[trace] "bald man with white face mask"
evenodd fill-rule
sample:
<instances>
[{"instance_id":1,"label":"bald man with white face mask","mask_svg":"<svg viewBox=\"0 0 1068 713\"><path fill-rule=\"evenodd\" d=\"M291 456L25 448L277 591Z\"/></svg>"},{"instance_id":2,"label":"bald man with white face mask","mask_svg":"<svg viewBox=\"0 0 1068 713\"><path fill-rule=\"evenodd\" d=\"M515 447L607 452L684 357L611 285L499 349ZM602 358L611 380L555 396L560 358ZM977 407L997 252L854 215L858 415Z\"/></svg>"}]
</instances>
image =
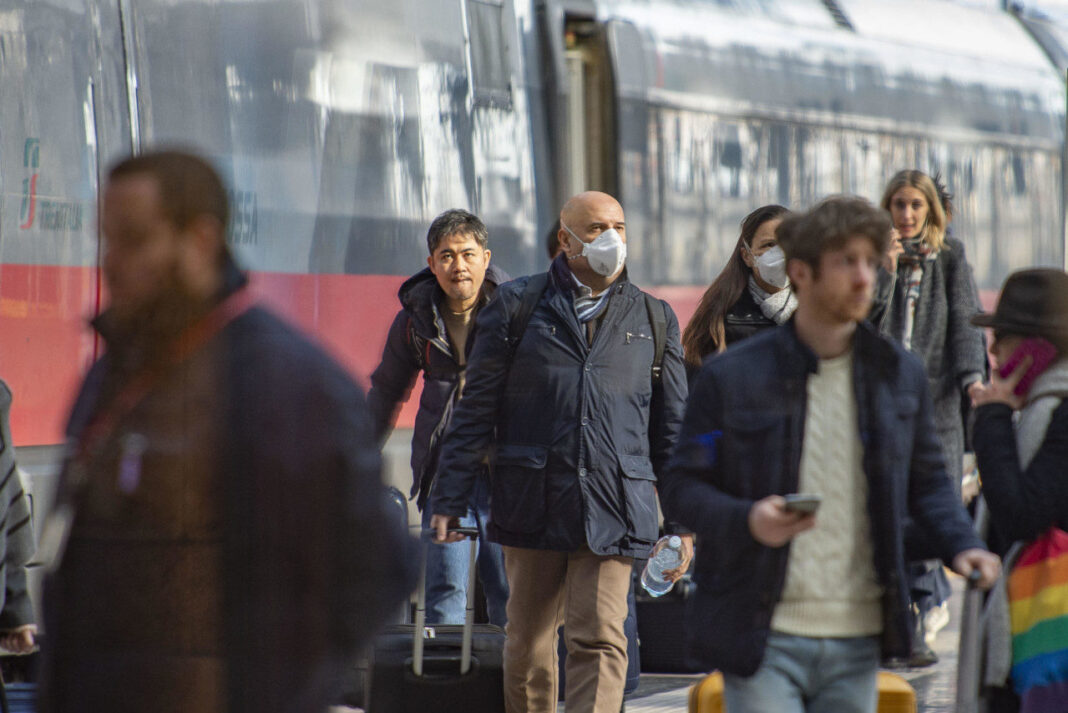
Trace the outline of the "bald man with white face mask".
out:
<instances>
[{"instance_id":1,"label":"bald man with white face mask","mask_svg":"<svg viewBox=\"0 0 1068 713\"><path fill-rule=\"evenodd\" d=\"M504 663L506 709L511 713L554 713L557 699L556 631L564 623L567 648L566 700L569 713L616 713L621 707L627 660L623 625L634 557L646 557L658 537L656 474L672 449L684 407L686 387L677 320L667 304L649 297L626 279L626 228L623 209L611 195L588 191L569 200L560 213L559 252L547 272L501 285L496 299L484 308L468 368L468 383L444 442L431 521L441 542L458 537L445 531L457 519L486 452L494 459L489 537L503 546L510 593ZM664 353L660 370L654 370L656 315L662 317ZM524 304L531 304L530 318L518 339L510 339L513 322ZM681 577L689 560L671 574Z\"/></svg>"}]
</instances>

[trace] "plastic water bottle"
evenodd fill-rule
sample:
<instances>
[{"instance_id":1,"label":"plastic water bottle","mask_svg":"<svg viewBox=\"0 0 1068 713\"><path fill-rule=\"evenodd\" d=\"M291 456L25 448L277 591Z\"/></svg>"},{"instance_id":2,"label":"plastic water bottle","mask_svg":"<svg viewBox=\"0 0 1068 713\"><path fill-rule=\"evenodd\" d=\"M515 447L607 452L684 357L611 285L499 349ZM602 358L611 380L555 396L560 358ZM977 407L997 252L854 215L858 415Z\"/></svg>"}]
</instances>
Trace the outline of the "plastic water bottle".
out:
<instances>
[{"instance_id":1,"label":"plastic water bottle","mask_svg":"<svg viewBox=\"0 0 1068 713\"><path fill-rule=\"evenodd\" d=\"M643 587L651 596L658 597L664 595L673 588L674 583L663 576L663 571L677 568L682 560L682 542L680 537L673 535L662 538L653 549L659 549L656 554L648 560L642 575L641 582Z\"/></svg>"}]
</instances>

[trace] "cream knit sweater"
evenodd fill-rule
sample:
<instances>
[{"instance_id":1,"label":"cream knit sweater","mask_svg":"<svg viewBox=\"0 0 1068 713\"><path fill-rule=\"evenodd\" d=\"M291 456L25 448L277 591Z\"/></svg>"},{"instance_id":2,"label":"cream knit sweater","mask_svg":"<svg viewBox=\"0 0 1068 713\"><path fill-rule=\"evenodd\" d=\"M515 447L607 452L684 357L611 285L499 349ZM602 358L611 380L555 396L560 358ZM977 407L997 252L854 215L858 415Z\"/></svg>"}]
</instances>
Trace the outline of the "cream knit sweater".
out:
<instances>
[{"instance_id":1,"label":"cream knit sweater","mask_svg":"<svg viewBox=\"0 0 1068 713\"><path fill-rule=\"evenodd\" d=\"M882 631L881 589L874 569L872 540L867 505L868 489L862 466L862 447L860 443L853 383L852 351L843 356L819 361L818 373L809 376L807 387L807 407L801 464L799 492L820 494L822 498L815 528L796 536L791 542L785 586L770 625L775 632L809 637L850 637L874 635Z\"/></svg>"}]
</instances>

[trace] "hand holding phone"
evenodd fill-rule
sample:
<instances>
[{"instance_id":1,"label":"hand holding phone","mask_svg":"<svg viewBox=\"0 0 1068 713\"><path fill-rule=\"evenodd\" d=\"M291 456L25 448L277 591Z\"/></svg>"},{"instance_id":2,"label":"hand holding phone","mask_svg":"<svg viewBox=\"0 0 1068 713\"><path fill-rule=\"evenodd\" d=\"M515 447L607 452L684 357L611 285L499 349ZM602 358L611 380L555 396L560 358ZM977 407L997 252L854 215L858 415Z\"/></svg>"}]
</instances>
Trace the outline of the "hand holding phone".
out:
<instances>
[{"instance_id":1,"label":"hand holding phone","mask_svg":"<svg viewBox=\"0 0 1068 713\"><path fill-rule=\"evenodd\" d=\"M822 499L820 495L816 494L804 494L794 493L784 495L785 503L784 507L787 512L796 512L806 514L810 514L815 513L818 509Z\"/></svg>"},{"instance_id":2,"label":"hand holding phone","mask_svg":"<svg viewBox=\"0 0 1068 713\"><path fill-rule=\"evenodd\" d=\"M1057 349L1048 341L1039 337L1031 337L1023 340L1004 365L999 365L998 374L1003 380L1009 378L1027 357L1031 357L1031 364L1017 383L1013 391L1016 396L1023 397L1028 391L1036 378L1047 369L1057 356Z\"/></svg>"}]
</instances>

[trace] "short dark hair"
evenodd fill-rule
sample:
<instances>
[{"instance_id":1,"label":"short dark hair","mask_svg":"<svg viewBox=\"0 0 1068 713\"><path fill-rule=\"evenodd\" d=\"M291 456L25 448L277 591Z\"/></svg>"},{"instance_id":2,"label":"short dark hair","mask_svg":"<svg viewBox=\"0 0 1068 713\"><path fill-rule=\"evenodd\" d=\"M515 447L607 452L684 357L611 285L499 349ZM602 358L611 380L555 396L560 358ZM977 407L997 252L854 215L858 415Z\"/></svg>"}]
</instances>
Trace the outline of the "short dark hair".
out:
<instances>
[{"instance_id":1,"label":"short dark hair","mask_svg":"<svg viewBox=\"0 0 1068 713\"><path fill-rule=\"evenodd\" d=\"M863 237L869 239L878 253L884 254L889 246L892 223L889 214L877 208L869 201L861 197L840 195L826 198L807 212L787 216L776 230L776 237L787 259L799 259L810 265L818 275L820 258L824 253L843 248L852 237Z\"/></svg>"},{"instance_id":2,"label":"short dark hair","mask_svg":"<svg viewBox=\"0 0 1068 713\"><path fill-rule=\"evenodd\" d=\"M452 209L446 211L435 218L430 227L427 234L427 243L429 254L433 255L437 247L444 238L458 234L469 235L475 239L482 249L486 249L488 245L488 231L483 222L476 215L461 209Z\"/></svg>"},{"instance_id":3,"label":"short dark hair","mask_svg":"<svg viewBox=\"0 0 1068 713\"><path fill-rule=\"evenodd\" d=\"M109 171L110 181L141 174L149 175L155 179L159 187L162 213L178 228L186 228L197 216L206 215L216 218L225 234L228 226L229 216L229 201L227 191L218 173L206 160L189 151L175 149L148 152L119 161Z\"/></svg>"}]
</instances>

